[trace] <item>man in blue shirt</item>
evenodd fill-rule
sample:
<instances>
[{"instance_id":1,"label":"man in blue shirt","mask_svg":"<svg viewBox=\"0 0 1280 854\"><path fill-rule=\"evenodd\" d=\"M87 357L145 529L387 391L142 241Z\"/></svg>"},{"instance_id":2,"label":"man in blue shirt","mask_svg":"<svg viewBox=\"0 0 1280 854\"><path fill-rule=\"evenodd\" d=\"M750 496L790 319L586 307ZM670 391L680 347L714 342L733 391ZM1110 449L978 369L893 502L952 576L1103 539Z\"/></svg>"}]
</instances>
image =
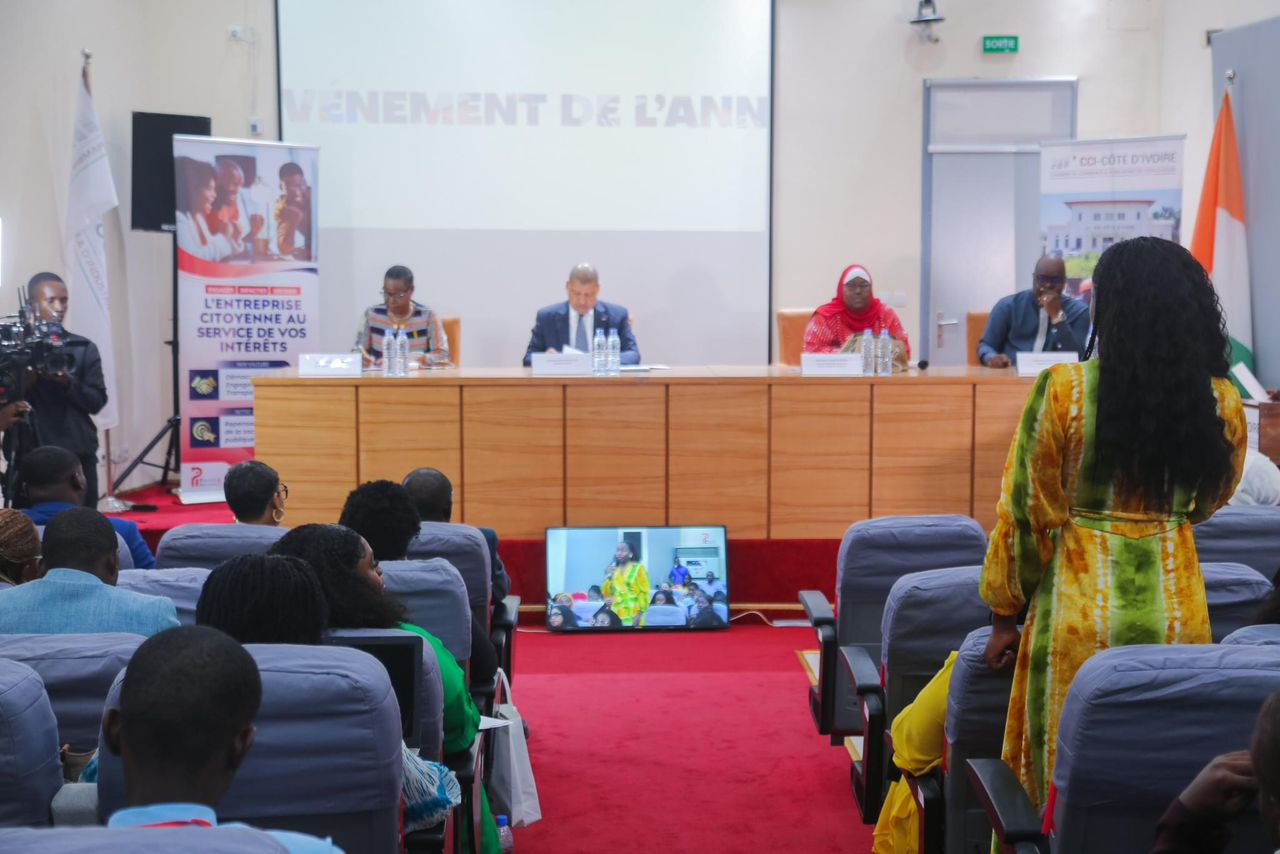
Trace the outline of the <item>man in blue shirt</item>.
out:
<instances>
[{"instance_id":1,"label":"man in blue shirt","mask_svg":"<svg viewBox=\"0 0 1280 854\"><path fill-rule=\"evenodd\" d=\"M978 356L983 365L994 368L1005 368L1014 364L1017 352L1073 351L1082 357L1086 346L1090 321L1088 307L1078 299L1062 295L1067 279L1063 259L1044 256L1039 259L1034 270L1032 289L1000 299L992 310L978 348Z\"/></svg>"},{"instance_id":2,"label":"man in blue shirt","mask_svg":"<svg viewBox=\"0 0 1280 854\"><path fill-rule=\"evenodd\" d=\"M80 460L75 454L61 447L46 445L30 451L23 457L18 474L17 500L22 510L36 525L45 525L57 514L67 509L83 505L85 494L85 478ZM109 517L110 524L121 537L131 553L134 568L147 569L155 567L155 558L134 522Z\"/></svg>"},{"instance_id":3,"label":"man in blue shirt","mask_svg":"<svg viewBox=\"0 0 1280 854\"><path fill-rule=\"evenodd\" d=\"M45 529L42 547L42 578L0 592L0 634L64 634L121 632L148 636L179 625L172 600L116 588L119 561L115 531L103 515L90 508L73 506L51 519Z\"/></svg>"},{"instance_id":4,"label":"man in blue shirt","mask_svg":"<svg viewBox=\"0 0 1280 854\"><path fill-rule=\"evenodd\" d=\"M103 740L109 752L120 757L128 806L112 814L108 827L219 827L214 807L228 789L255 740L254 718L261 703L262 685L256 662L236 641L219 631L205 627L183 627L164 632L141 644L127 667L116 709L107 709L103 724ZM296 854L342 854L330 841L295 832L268 831L285 849ZM241 824L229 824L222 827L246 827Z\"/></svg>"}]
</instances>

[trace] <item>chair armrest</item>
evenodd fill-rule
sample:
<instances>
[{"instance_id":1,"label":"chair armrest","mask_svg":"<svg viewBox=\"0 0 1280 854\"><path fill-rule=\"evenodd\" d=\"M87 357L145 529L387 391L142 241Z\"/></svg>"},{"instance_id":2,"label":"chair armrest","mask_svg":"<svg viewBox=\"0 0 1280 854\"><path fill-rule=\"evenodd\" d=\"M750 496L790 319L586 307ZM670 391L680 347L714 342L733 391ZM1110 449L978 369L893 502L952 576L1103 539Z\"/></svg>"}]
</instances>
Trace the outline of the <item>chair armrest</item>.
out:
<instances>
[{"instance_id":1,"label":"chair armrest","mask_svg":"<svg viewBox=\"0 0 1280 854\"><path fill-rule=\"evenodd\" d=\"M518 620L519 609L521 604L521 597L510 594L494 606L491 624L491 628L497 629L502 628L510 630L514 629Z\"/></svg>"},{"instance_id":2,"label":"chair armrest","mask_svg":"<svg viewBox=\"0 0 1280 854\"><path fill-rule=\"evenodd\" d=\"M98 813L98 791L96 783L65 783L54 796L51 805L52 822L54 826L64 827L85 826L95 826L100 824Z\"/></svg>"},{"instance_id":3,"label":"chair armrest","mask_svg":"<svg viewBox=\"0 0 1280 854\"><path fill-rule=\"evenodd\" d=\"M519 616L521 598L510 594L494 606L491 621L490 638L497 654L498 664L507 675L509 681L514 681L514 644Z\"/></svg>"},{"instance_id":4,"label":"chair armrest","mask_svg":"<svg viewBox=\"0 0 1280 854\"><path fill-rule=\"evenodd\" d=\"M476 736L469 750L445 756L444 764L453 771L462 790L462 801L455 810L457 821L462 822L464 827L470 827L467 851L479 853L482 828L482 797L484 778L484 732ZM455 837L460 847L464 836L455 828Z\"/></svg>"},{"instance_id":5,"label":"chair armrest","mask_svg":"<svg viewBox=\"0 0 1280 854\"><path fill-rule=\"evenodd\" d=\"M835 626L835 617L831 606L826 598L820 591L812 590L799 591L799 600L805 611L808 619L812 626L817 629L823 626Z\"/></svg>"},{"instance_id":6,"label":"chair armrest","mask_svg":"<svg viewBox=\"0 0 1280 854\"><path fill-rule=\"evenodd\" d=\"M880 681L880 673L864 647L856 646L841 646L840 650L842 663L853 684L853 690L857 695L862 696L874 693L883 696L883 687Z\"/></svg>"},{"instance_id":7,"label":"chair armrest","mask_svg":"<svg viewBox=\"0 0 1280 854\"><path fill-rule=\"evenodd\" d=\"M1043 839L1041 832L1042 820L1010 768L1000 759L971 759L966 761L966 773L999 840L1007 844L1023 842L1040 843Z\"/></svg>"},{"instance_id":8,"label":"chair armrest","mask_svg":"<svg viewBox=\"0 0 1280 854\"><path fill-rule=\"evenodd\" d=\"M442 822L435 826L412 832L405 835L404 841L406 854L452 854L454 814L451 810Z\"/></svg>"}]
</instances>

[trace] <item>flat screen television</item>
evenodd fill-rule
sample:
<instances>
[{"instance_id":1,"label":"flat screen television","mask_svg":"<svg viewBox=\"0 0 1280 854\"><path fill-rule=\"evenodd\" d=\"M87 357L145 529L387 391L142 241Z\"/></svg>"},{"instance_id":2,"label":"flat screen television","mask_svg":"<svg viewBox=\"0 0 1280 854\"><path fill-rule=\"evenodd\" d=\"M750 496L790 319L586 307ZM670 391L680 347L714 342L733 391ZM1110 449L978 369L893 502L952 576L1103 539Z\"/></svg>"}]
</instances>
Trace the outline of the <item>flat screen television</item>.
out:
<instances>
[{"instance_id":1,"label":"flat screen television","mask_svg":"<svg viewBox=\"0 0 1280 854\"><path fill-rule=\"evenodd\" d=\"M547 601L547 626L551 631L564 632L701 630L726 628L729 624L729 576L727 564L726 529L722 526L653 527L619 526L615 527L549 528L546 533Z\"/></svg>"}]
</instances>

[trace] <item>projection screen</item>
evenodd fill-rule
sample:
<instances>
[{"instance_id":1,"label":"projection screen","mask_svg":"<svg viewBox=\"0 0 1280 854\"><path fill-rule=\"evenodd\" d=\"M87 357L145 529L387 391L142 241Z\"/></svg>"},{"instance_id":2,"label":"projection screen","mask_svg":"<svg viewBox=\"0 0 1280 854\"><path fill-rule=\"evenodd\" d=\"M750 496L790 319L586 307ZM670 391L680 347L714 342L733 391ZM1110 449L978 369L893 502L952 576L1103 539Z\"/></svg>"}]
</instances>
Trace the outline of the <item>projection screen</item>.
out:
<instances>
[{"instance_id":1,"label":"projection screen","mask_svg":"<svg viewBox=\"0 0 1280 854\"><path fill-rule=\"evenodd\" d=\"M382 273L395 263L415 271L416 299L446 316L461 316L464 367L519 366L537 308L564 300L567 273L576 263L589 262L600 270L601 298L630 308L643 362L675 365L767 363L769 332L769 223L772 9L770 0L477 0L381 0L363 5L338 0L278 0L281 129L284 142L319 145L325 184L318 191L320 239L325 248L319 345L332 352L351 348L362 309L381 300Z\"/></svg>"}]
</instances>

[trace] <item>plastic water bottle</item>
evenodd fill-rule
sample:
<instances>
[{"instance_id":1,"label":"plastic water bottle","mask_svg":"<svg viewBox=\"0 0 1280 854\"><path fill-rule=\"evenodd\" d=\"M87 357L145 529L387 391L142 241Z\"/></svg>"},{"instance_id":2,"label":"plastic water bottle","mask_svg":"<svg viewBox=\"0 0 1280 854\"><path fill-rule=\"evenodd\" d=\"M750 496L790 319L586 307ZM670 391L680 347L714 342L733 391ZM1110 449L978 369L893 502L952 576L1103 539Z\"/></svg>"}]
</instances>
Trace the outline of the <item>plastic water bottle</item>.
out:
<instances>
[{"instance_id":1,"label":"plastic water bottle","mask_svg":"<svg viewBox=\"0 0 1280 854\"><path fill-rule=\"evenodd\" d=\"M607 374L607 341L603 327L596 327L594 334L592 352L592 371L594 376L603 376Z\"/></svg>"},{"instance_id":2,"label":"plastic water bottle","mask_svg":"<svg viewBox=\"0 0 1280 854\"><path fill-rule=\"evenodd\" d=\"M387 357L390 361L390 376L399 377L404 375L400 335L398 330L389 337Z\"/></svg>"},{"instance_id":3,"label":"plastic water bottle","mask_svg":"<svg viewBox=\"0 0 1280 854\"><path fill-rule=\"evenodd\" d=\"M882 328L878 342L877 351L877 373L881 376L888 376L892 375L893 355L893 341L887 328Z\"/></svg>"},{"instance_id":4,"label":"plastic water bottle","mask_svg":"<svg viewBox=\"0 0 1280 854\"><path fill-rule=\"evenodd\" d=\"M410 359L411 351L409 337L403 327L399 332L397 338L398 344L399 358L400 376L409 376L411 361Z\"/></svg>"},{"instance_id":5,"label":"plastic water bottle","mask_svg":"<svg viewBox=\"0 0 1280 854\"><path fill-rule=\"evenodd\" d=\"M384 376L391 377L396 376L396 360L397 346L395 332L389 332L384 334L382 344L382 371Z\"/></svg>"},{"instance_id":6,"label":"plastic water bottle","mask_svg":"<svg viewBox=\"0 0 1280 854\"><path fill-rule=\"evenodd\" d=\"M607 359L608 375L612 376L616 376L620 375L620 359L621 347L619 334L616 329L611 329L608 334L607 345Z\"/></svg>"},{"instance_id":7,"label":"plastic water bottle","mask_svg":"<svg viewBox=\"0 0 1280 854\"><path fill-rule=\"evenodd\" d=\"M875 342L872 331L869 328L864 330L862 338L860 351L862 356L863 372L863 376L874 376L876 373L876 353Z\"/></svg>"},{"instance_id":8,"label":"plastic water bottle","mask_svg":"<svg viewBox=\"0 0 1280 854\"><path fill-rule=\"evenodd\" d=\"M497 833L500 844L500 850L505 853L514 851L514 840L512 828L509 825L509 821L507 815L500 815L496 817Z\"/></svg>"}]
</instances>

